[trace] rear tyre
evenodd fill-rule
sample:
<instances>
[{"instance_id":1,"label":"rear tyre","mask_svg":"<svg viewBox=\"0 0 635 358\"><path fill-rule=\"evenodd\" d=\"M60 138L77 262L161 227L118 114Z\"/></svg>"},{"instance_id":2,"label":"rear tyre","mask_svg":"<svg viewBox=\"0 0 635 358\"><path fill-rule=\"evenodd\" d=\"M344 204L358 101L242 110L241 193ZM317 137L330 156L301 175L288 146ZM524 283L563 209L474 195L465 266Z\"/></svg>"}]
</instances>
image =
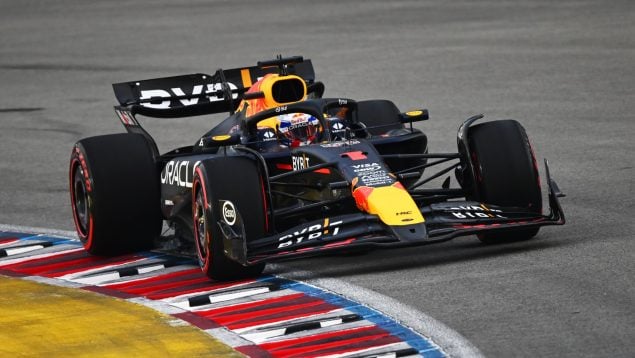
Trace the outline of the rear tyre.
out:
<instances>
[{"instance_id":1,"label":"rear tyre","mask_svg":"<svg viewBox=\"0 0 635 358\"><path fill-rule=\"evenodd\" d=\"M216 280L231 280L259 276L265 268L265 263L248 266L244 266L228 257L226 252L232 249L225 246L224 234L220 226L228 227L237 232L247 241L263 237L266 233L267 217L264 190L264 180L255 161L247 157L232 156L216 158L202 162L195 170L192 189L193 201L194 238L200 265L204 273L209 277Z\"/></svg>"},{"instance_id":2,"label":"rear tyre","mask_svg":"<svg viewBox=\"0 0 635 358\"><path fill-rule=\"evenodd\" d=\"M475 190L470 199L494 205L524 208L539 214L542 212L542 198L538 168L531 146L524 128L516 120L501 120L479 124L469 128L469 140L470 154L475 169L473 186ZM482 242L490 244L527 240L538 234L539 228L522 229L499 230L477 235Z\"/></svg>"},{"instance_id":3,"label":"rear tyre","mask_svg":"<svg viewBox=\"0 0 635 358\"><path fill-rule=\"evenodd\" d=\"M158 175L150 147L143 136L135 134L113 134L82 139L76 143L71 154L69 171L71 204L76 229L81 242L88 252L95 255L114 255L152 248L153 239L160 234L162 223L159 203L160 197Z\"/></svg>"}]
</instances>

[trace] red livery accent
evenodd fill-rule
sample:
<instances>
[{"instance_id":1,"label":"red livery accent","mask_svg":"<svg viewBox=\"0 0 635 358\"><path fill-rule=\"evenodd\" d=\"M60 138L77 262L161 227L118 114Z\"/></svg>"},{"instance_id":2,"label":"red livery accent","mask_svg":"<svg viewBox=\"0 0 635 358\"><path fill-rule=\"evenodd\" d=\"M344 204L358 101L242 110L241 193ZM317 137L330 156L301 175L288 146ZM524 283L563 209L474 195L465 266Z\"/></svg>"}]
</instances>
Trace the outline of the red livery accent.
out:
<instances>
[{"instance_id":1,"label":"red livery accent","mask_svg":"<svg viewBox=\"0 0 635 358\"><path fill-rule=\"evenodd\" d=\"M291 164L280 163L276 163L276 168L280 169L281 170L289 170L289 171L293 170L293 168ZM327 168L322 168L314 170L314 173L325 174L329 174L332 172Z\"/></svg>"},{"instance_id":2,"label":"red livery accent","mask_svg":"<svg viewBox=\"0 0 635 358\"><path fill-rule=\"evenodd\" d=\"M331 171L327 168L320 168L322 169L317 169L313 172L316 173L323 174L327 174L327 175L331 173Z\"/></svg>"},{"instance_id":3,"label":"red livery accent","mask_svg":"<svg viewBox=\"0 0 635 358\"><path fill-rule=\"evenodd\" d=\"M357 207L361 210L365 212L368 212L368 198L374 189L375 188L365 186L361 186L353 190L353 196L355 200Z\"/></svg>"},{"instance_id":4,"label":"red livery accent","mask_svg":"<svg viewBox=\"0 0 635 358\"><path fill-rule=\"evenodd\" d=\"M352 152L347 152L342 154L342 156L346 156L350 158L352 160L357 161L355 160L360 160L367 159L367 156L361 151L350 151Z\"/></svg>"},{"instance_id":5,"label":"red livery accent","mask_svg":"<svg viewBox=\"0 0 635 358\"><path fill-rule=\"evenodd\" d=\"M545 217L541 217L533 220L528 220L510 221L503 223L505 224L500 223L484 224L459 224L453 225L454 228L461 229L486 229L500 227L504 225L506 226L513 225L520 225L545 221Z\"/></svg>"},{"instance_id":6,"label":"red livery accent","mask_svg":"<svg viewBox=\"0 0 635 358\"><path fill-rule=\"evenodd\" d=\"M264 211L265 227L265 231L269 231L269 220L268 207L268 203L267 205L268 199L266 194L265 185L263 180L261 177L260 181L263 201Z\"/></svg>"},{"instance_id":7,"label":"red livery accent","mask_svg":"<svg viewBox=\"0 0 635 358\"><path fill-rule=\"evenodd\" d=\"M337 242L329 244L324 245L323 248L335 247L340 246L345 246L349 244L354 242L357 239L355 238L351 238L340 242Z\"/></svg>"},{"instance_id":8,"label":"red livery accent","mask_svg":"<svg viewBox=\"0 0 635 358\"><path fill-rule=\"evenodd\" d=\"M291 164L280 163L276 163L276 167L279 169L284 170L293 170L293 168Z\"/></svg>"}]
</instances>

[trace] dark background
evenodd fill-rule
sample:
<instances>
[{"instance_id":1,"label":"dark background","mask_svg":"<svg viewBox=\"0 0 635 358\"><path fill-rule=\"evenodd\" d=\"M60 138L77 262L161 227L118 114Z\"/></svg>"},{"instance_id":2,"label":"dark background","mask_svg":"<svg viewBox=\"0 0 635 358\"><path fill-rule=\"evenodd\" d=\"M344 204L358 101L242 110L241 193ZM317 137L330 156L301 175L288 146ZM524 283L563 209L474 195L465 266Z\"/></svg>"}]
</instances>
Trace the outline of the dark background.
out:
<instances>
[{"instance_id":1,"label":"dark background","mask_svg":"<svg viewBox=\"0 0 635 358\"><path fill-rule=\"evenodd\" d=\"M251 65L279 54L302 55L313 60L318 78L327 85L326 96L362 99L389 98L404 110L419 107L430 108L431 120L418 126L429 134L431 151L454 151L457 126L468 116L482 112L491 119L516 118L525 126L539 158L550 158L552 173L568 197L562 200L568 221L567 226L545 228L536 240L512 245L483 246L472 236L440 245L391 251L378 251L362 256L337 256L292 262L276 269L273 273L299 268L314 271L318 276L335 277L382 293L427 313L461 333L489 356L635 356L635 344L633 224L635 75L635 1L319 1L111 1L105 2L0 0L0 223L73 230L67 187L67 164L73 142L83 137L124 131L112 110L115 100L110 83ZM149 121L144 122L164 151L177 145L190 144L221 117Z\"/></svg>"}]
</instances>

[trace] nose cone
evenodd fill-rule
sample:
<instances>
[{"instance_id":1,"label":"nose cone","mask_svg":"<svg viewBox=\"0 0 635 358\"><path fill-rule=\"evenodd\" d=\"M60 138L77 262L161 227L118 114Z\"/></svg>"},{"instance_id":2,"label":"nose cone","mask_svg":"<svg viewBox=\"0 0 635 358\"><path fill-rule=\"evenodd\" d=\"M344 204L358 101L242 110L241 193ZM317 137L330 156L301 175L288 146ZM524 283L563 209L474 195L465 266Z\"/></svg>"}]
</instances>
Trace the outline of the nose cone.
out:
<instances>
[{"instance_id":1,"label":"nose cone","mask_svg":"<svg viewBox=\"0 0 635 358\"><path fill-rule=\"evenodd\" d=\"M425 221L416 204L412 198L398 181L392 185L380 187L374 187L362 186L354 189L353 196L359 209L378 216L383 223L390 226L404 226L423 223Z\"/></svg>"}]
</instances>

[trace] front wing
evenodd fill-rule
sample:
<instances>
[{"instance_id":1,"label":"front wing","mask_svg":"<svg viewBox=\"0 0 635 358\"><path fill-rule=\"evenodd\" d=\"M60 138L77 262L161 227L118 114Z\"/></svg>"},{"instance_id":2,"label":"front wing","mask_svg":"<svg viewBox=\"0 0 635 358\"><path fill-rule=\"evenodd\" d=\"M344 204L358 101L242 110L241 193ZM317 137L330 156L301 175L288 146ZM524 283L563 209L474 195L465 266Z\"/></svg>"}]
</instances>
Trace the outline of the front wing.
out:
<instances>
[{"instance_id":1,"label":"front wing","mask_svg":"<svg viewBox=\"0 0 635 358\"><path fill-rule=\"evenodd\" d=\"M500 230L565 224L565 217L558 198L563 196L554 180L550 177L548 163L545 161L550 211L548 215L540 215L522 208L502 207L471 201L451 201L420 207L421 212L425 219L425 223L411 226L390 227L384 224L374 215L359 213L341 215L306 223L281 233L238 245L231 249L234 259L248 265L261 262L316 255L329 251L348 250L367 247L388 247L393 248L424 245L446 241L456 237Z\"/></svg>"}]
</instances>

